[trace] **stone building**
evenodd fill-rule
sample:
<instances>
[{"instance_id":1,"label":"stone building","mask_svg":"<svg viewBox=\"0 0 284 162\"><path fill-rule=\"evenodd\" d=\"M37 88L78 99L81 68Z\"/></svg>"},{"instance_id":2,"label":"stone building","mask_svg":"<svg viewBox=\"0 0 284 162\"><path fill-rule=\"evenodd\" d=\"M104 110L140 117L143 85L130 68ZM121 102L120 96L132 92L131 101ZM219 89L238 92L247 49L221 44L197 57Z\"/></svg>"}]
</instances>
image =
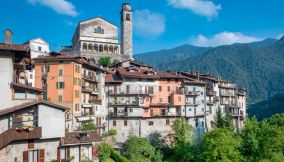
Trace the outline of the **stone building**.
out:
<instances>
[{"instance_id":1,"label":"stone building","mask_svg":"<svg viewBox=\"0 0 284 162\"><path fill-rule=\"evenodd\" d=\"M95 58L97 61L101 57L106 56L111 57L112 60L116 60L123 61L127 60L132 59L132 10L130 4L123 4L121 12L121 44L119 43L118 36L118 27L110 22L100 17L95 18L80 22L77 27L73 36L72 41L72 46L63 46L60 52L67 55L78 56L83 56Z\"/></svg>"}]
</instances>

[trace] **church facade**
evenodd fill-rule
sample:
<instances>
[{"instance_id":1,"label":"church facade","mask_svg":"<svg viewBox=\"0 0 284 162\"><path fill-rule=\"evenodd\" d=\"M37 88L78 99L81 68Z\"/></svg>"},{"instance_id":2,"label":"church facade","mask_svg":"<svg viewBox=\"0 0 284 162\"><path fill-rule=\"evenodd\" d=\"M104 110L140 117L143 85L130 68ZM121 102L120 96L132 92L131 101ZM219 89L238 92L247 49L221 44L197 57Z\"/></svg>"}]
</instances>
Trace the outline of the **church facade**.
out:
<instances>
[{"instance_id":1,"label":"church facade","mask_svg":"<svg viewBox=\"0 0 284 162\"><path fill-rule=\"evenodd\" d=\"M72 46L63 46L61 49L61 53L68 55L76 56L80 56L91 57L97 60L101 57L107 56L114 60L124 61L132 59L132 10L129 4L126 3L122 5L122 9L120 14L121 18L121 27L120 29L121 35L120 43L118 37L119 28L115 25L108 21L100 17L95 18L80 22L77 27L72 39Z\"/></svg>"}]
</instances>

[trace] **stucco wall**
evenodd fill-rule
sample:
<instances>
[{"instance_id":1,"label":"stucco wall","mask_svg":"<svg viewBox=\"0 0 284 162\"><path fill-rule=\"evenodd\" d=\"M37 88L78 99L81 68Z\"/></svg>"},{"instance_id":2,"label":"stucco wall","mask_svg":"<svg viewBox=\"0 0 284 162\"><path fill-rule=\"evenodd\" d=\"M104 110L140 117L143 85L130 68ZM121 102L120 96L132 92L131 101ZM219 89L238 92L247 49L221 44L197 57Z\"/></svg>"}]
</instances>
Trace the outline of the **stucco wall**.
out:
<instances>
[{"instance_id":1,"label":"stucco wall","mask_svg":"<svg viewBox=\"0 0 284 162\"><path fill-rule=\"evenodd\" d=\"M62 110L49 107L50 106L43 105L39 105L39 109L38 113L39 117L39 124L38 122L39 127L42 127L42 138L53 138L64 137L65 133L65 114Z\"/></svg>"},{"instance_id":2,"label":"stucco wall","mask_svg":"<svg viewBox=\"0 0 284 162\"><path fill-rule=\"evenodd\" d=\"M0 110L3 109L10 107L12 104L12 91L10 87L13 77L13 67L12 54L11 54L7 52L0 51L0 72L1 76L0 83L0 104L1 102Z\"/></svg>"}]
</instances>

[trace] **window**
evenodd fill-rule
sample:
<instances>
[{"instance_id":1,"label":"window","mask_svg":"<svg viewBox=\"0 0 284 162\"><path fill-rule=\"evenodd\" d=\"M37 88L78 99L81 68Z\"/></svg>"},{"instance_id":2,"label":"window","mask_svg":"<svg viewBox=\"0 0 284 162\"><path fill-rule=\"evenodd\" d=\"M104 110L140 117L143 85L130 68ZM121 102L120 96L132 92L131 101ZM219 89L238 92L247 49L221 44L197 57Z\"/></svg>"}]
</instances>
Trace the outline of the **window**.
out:
<instances>
[{"instance_id":1,"label":"window","mask_svg":"<svg viewBox=\"0 0 284 162\"><path fill-rule=\"evenodd\" d=\"M128 12L126 15L126 20L129 21L130 21L130 14Z\"/></svg>"},{"instance_id":2,"label":"window","mask_svg":"<svg viewBox=\"0 0 284 162\"><path fill-rule=\"evenodd\" d=\"M49 65L43 65L42 68L42 73L46 73L49 72L50 68Z\"/></svg>"},{"instance_id":3,"label":"window","mask_svg":"<svg viewBox=\"0 0 284 162\"><path fill-rule=\"evenodd\" d=\"M33 74L30 74L30 79L33 79Z\"/></svg>"},{"instance_id":4,"label":"window","mask_svg":"<svg viewBox=\"0 0 284 162\"><path fill-rule=\"evenodd\" d=\"M60 160L65 160L66 154L64 147L63 149L60 149Z\"/></svg>"},{"instance_id":5,"label":"window","mask_svg":"<svg viewBox=\"0 0 284 162\"><path fill-rule=\"evenodd\" d=\"M204 121L202 121L202 127L204 127Z\"/></svg>"},{"instance_id":6,"label":"window","mask_svg":"<svg viewBox=\"0 0 284 162\"><path fill-rule=\"evenodd\" d=\"M133 109L131 108L128 110L131 112L133 112Z\"/></svg>"},{"instance_id":7,"label":"window","mask_svg":"<svg viewBox=\"0 0 284 162\"><path fill-rule=\"evenodd\" d=\"M31 162L37 162L39 160L38 155L38 150L30 150L32 151L28 151L28 161Z\"/></svg>"},{"instance_id":8,"label":"window","mask_svg":"<svg viewBox=\"0 0 284 162\"><path fill-rule=\"evenodd\" d=\"M74 78L74 85L79 85L80 87L81 83L81 79L77 78Z\"/></svg>"},{"instance_id":9,"label":"window","mask_svg":"<svg viewBox=\"0 0 284 162\"><path fill-rule=\"evenodd\" d=\"M162 92L162 86L159 86L159 91Z\"/></svg>"},{"instance_id":10,"label":"window","mask_svg":"<svg viewBox=\"0 0 284 162\"><path fill-rule=\"evenodd\" d=\"M195 127L198 127L198 120L196 120L195 123Z\"/></svg>"},{"instance_id":11,"label":"window","mask_svg":"<svg viewBox=\"0 0 284 162\"><path fill-rule=\"evenodd\" d=\"M178 100L179 101L181 101L181 97L179 95Z\"/></svg>"},{"instance_id":12,"label":"window","mask_svg":"<svg viewBox=\"0 0 284 162\"><path fill-rule=\"evenodd\" d=\"M170 79L169 80L168 78L167 83L170 83Z\"/></svg>"},{"instance_id":13,"label":"window","mask_svg":"<svg viewBox=\"0 0 284 162\"><path fill-rule=\"evenodd\" d=\"M148 90L149 94L153 94L154 93L154 89L151 85L149 88L148 86Z\"/></svg>"},{"instance_id":14,"label":"window","mask_svg":"<svg viewBox=\"0 0 284 162\"><path fill-rule=\"evenodd\" d=\"M162 98L159 98L159 101L160 103L164 101L163 100Z\"/></svg>"},{"instance_id":15,"label":"window","mask_svg":"<svg viewBox=\"0 0 284 162\"><path fill-rule=\"evenodd\" d=\"M201 95L203 96L203 91L201 91Z\"/></svg>"},{"instance_id":16,"label":"window","mask_svg":"<svg viewBox=\"0 0 284 162\"><path fill-rule=\"evenodd\" d=\"M166 119L166 125L170 125L170 120L168 119Z\"/></svg>"},{"instance_id":17,"label":"window","mask_svg":"<svg viewBox=\"0 0 284 162\"><path fill-rule=\"evenodd\" d=\"M59 69L59 76L63 76L63 69Z\"/></svg>"},{"instance_id":18,"label":"window","mask_svg":"<svg viewBox=\"0 0 284 162\"><path fill-rule=\"evenodd\" d=\"M61 95L58 96L58 101L61 102L63 101L63 96Z\"/></svg>"},{"instance_id":19,"label":"window","mask_svg":"<svg viewBox=\"0 0 284 162\"><path fill-rule=\"evenodd\" d=\"M104 34L104 29L103 29L99 26L97 27L96 27L94 31L95 33Z\"/></svg>"},{"instance_id":20,"label":"window","mask_svg":"<svg viewBox=\"0 0 284 162\"><path fill-rule=\"evenodd\" d=\"M167 87L168 92L170 92L170 86Z\"/></svg>"},{"instance_id":21,"label":"window","mask_svg":"<svg viewBox=\"0 0 284 162\"><path fill-rule=\"evenodd\" d=\"M77 102L75 105L75 111L79 111L79 108L80 106Z\"/></svg>"},{"instance_id":22,"label":"window","mask_svg":"<svg viewBox=\"0 0 284 162\"><path fill-rule=\"evenodd\" d=\"M154 122L153 121L149 121L148 125L149 123L149 126L153 126L154 124Z\"/></svg>"},{"instance_id":23,"label":"window","mask_svg":"<svg viewBox=\"0 0 284 162\"><path fill-rule=\"evenodd\" d=\"M14 93L14 98L17 99L25 99L26 98L26 94L25 91L19 90L15 90Z\"/></svg>"},{"instance_id":24,"label":"window","mask_svg":"<svg viewBox=\"0 0 284 162\"><path fill-rule=\"evenodd\" d=\"M75 98L79 98L80 93L79 90L75 90Z\"/></svg>"},{"instance_id":25,"label":"window","mask_svg":"<svg viewBox=\"0 0 284 162\"><path fill-rule=\"evenodd\" d=\"M113 126L116 126L116 121L114 119L113 124Z\"/></svg>"},{"instance_id":26,"label":"window","mask_svg":"<svg viewBox=\"0 0 284 162\"><path fill-rule=\"evenodd\" d=\"M38 48L38 51L42 51L42 49L40 45Z\"/></svg>"},{"instance_id":27,"label":"window","mask_svg":"<svg viewBox=\"0 0 284 162\"><path fill-rule=\"evenodd\" d=\"M64 82L57 82L57 89L64 89Z\"/></svg>"},{"instance_id":28,"label":"window","mask_svg":"<svg viewBox=\"0 0 284 162\"><path fill-rule=\"evenodd\" d=\"M124 126L127 126L127 120L124 120Z\"/></svg>"},{"instance_id":29,"label":"window","mask_svg":"<svg viewBox=\"0 0 284 162\"><path fill-rule=\"evenodd\" d=\"M75 65L75 71L76 73L80 73L80 65Z\"/></svg>"},{"instance_id":30,"label":"window","mask_svg":"<svg viewBox=\"0 0 284 162\"><path fill-rule=\"evenodd\" d=\"M175 83L178 83L178 79L175 79Z\"/></svg>"}]
</instances>

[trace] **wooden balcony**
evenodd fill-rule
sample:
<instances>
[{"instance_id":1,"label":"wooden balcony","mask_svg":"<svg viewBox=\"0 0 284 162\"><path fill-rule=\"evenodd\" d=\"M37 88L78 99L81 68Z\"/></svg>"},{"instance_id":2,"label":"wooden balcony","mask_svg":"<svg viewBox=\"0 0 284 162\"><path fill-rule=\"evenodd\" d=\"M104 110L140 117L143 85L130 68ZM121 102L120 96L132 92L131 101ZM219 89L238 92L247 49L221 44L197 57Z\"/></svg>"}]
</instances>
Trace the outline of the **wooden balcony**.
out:
<instances>
[{"instance_id":1,"label":"wooden balcony","mask_svg":"<svg viewBox=\"0 0 284 162\"><path fill-rule=\"evenodd\" d=\"M42 128L40 127L34 127L36 128L29 129L15 128L9 129L1 134L0 135L0 149L4 148L6 146L10 143L14 141L22 140L35 139L40 139L42 136Z\"/></svg>"},{"instance_id":2,"label":"wooden balcony","mask_svg":"<svg viewBox=\"0 0 284 162\"><path fill-rule=\"evenodd\" d=\"M82 79L83 79L90 82L98 82L97 78L95 77L97 76L84 74L82 75Z\"/></svg>"}]
</instances>

